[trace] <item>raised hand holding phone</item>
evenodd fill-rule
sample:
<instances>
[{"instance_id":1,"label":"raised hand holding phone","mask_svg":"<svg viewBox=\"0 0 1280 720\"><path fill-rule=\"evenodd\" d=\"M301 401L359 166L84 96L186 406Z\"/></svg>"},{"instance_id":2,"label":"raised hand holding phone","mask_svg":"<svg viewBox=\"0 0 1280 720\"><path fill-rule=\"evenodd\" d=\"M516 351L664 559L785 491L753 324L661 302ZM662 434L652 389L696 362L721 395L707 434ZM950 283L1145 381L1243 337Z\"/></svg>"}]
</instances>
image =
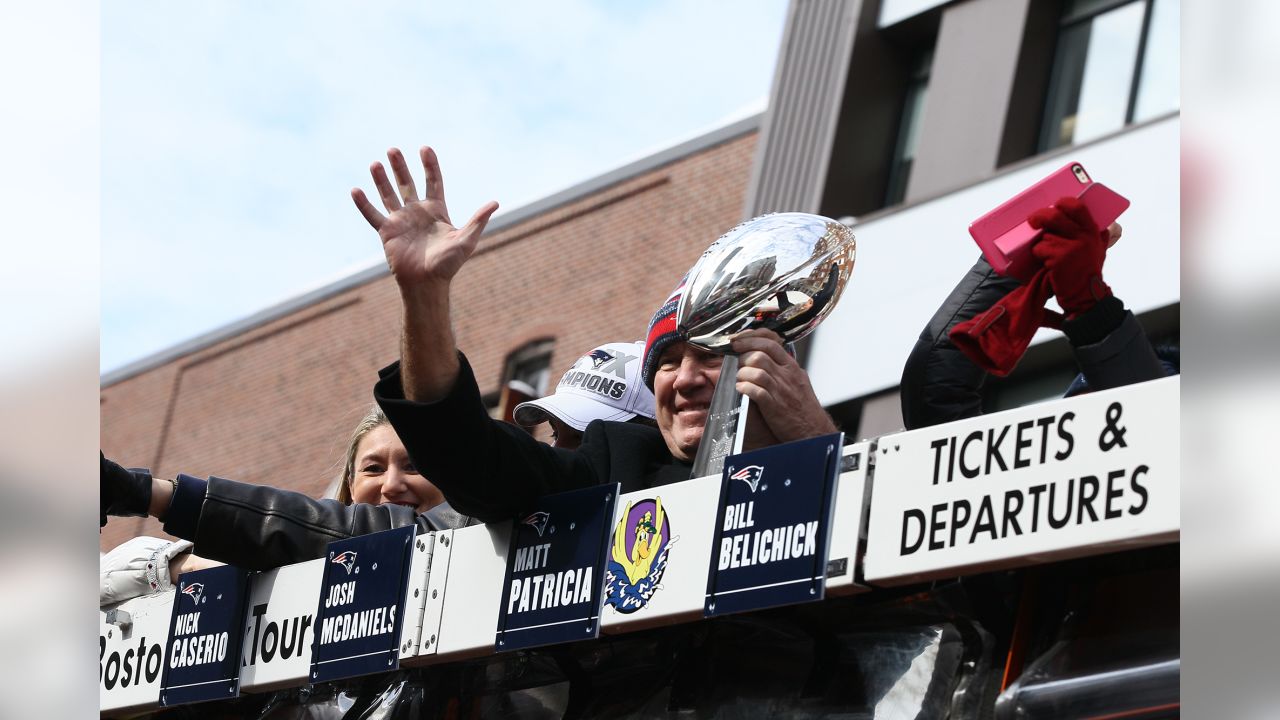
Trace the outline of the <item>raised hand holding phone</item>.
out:
<instances>
[{"instance_id":1,"label":"raised hand holding phone","mask_svg":"<svg viewBox=\"0 0 1280 720\"><path fill-rule=\"evenodd\" d=\"M1102 279L1102 270L1108 245L1109 232L1100 231L1084 201L1064 196L1053 206L1040 209L1027 218L1029 225L1041 233L1041 238L1029 248L1038 266L1043 267L1048 276L1048 282L1067 319L1072 319L1089 310L1101 299L1112 294L1111 289Z\"/></svg>"},{"instance_id":2,"label":"raised hand holding phone","mask_svg":"<svg viewBox=\"0 0 1280 720\"><path fill-rule=\"evenodd\" d=\"M1030 250L1041 237L1041 230L1031 225L1029 220L1033 213L1053 205L1063 198L1076 198L1086 209L1096 227L1109 227L1129 205L1129 201L1101 183L1094 182L1080 163L1072 161L970 224L969 231L987 260L999 274L1026 282L1041 265Z\"/></svg>"}]
</instances>

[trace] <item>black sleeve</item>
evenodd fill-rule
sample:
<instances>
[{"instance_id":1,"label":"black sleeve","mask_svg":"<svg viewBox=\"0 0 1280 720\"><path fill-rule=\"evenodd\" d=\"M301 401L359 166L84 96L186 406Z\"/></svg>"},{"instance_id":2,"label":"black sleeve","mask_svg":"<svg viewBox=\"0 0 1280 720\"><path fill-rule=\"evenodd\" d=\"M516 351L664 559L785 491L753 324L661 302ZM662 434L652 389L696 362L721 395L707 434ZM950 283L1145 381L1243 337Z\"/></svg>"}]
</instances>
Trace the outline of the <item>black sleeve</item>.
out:
<instances>
[{"instance_id":1,"label":"black sleeve","mask_svg":"<svg viewBox=\"0 0 1280 720\"><path fill-rule=\"evenodd\" d=\"M1166 374L1140 323L1118 298L1111 296L1100 301L1091 309L1077 318L1063 322L1063 330L1071 344L1077 363L1091 390L1103 390L1159 378Z\"/></svg>"},{"instance_id":2,"label":"black sleeve","mask_svg":"<svg viewBox=\"0 0 1280 720\"><path fill-rule=\"evenodd\" d=\"M264 486L210 477L193 537L179 535L195 542L194 551L201 556L253 570L261 570L323 557L328 543L334 540L415 524L426 530L425 516L419 516L412 509L396 505L343 504L333 499L317 500L300 493Z\"/></svg>"},{"instance_id":3,"label":"black sleeve","mask_svg":"<svg viewBox=\"0 0 1280 720\"><path fill-rule=\"evenodd\" d=\"M163 520L163 529L171 535L194 542L205 497L207 493L207 482L199 478L180 473L175 477L175 487Z\"/></svg>"},{"instance_id":4,"label":"black sleeve","mask_svg":"<svg viewBox=\"0 0 1280 720\"><path fill-rule=\"evenodd\" d=\"M375 398L404 444L417 469L441 490L456 510L486 522L505 520L527 511L539 496L594 485L599 481L594 465L580 452L556 449L535 440L524 430L490 418L482 403L474 375L465 357L459 352L460 374L448 396L435 403L418 403L404 398L398 362L384 369L374 391Z\"/></svg>"},{"instance_id":5,"label":"black sleeve","mask_svg":"<svg viewBox=\"0 0 1280 720\"><path fill-rule=\"evenodd\" d=\"M905 364L900 389L904 426L909 430L980 415L982 411L982 388L987 376L986 372L972 362L950 341L949 334L955 326L982 313L1019 285L1018 281L998 275L983 258L979 258L930 319L916 343Z\"/></svg>"}]
</instances>

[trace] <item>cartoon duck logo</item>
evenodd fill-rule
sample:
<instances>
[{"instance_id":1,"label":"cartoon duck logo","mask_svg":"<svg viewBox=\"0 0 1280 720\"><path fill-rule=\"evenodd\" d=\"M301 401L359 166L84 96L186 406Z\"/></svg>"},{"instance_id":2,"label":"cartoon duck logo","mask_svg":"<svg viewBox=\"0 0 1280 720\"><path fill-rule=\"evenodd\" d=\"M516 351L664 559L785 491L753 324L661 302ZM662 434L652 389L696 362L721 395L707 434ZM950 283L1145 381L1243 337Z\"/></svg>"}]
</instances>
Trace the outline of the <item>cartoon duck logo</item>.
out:
<instances>
[{"instance_id":1,"label":"cartoon duck logo","mask_svg":"<svg viewBox=\"0 0 1280 720\"><path fill-rule=\"evenodd\" d=\"M628 614L645 607L659 586L667 564L670 544L677 538L671 538L671 527L666 517L660 497L628 504L616 528L605 578L605 601L619 612Z\"/></svg>"}]
</instances>

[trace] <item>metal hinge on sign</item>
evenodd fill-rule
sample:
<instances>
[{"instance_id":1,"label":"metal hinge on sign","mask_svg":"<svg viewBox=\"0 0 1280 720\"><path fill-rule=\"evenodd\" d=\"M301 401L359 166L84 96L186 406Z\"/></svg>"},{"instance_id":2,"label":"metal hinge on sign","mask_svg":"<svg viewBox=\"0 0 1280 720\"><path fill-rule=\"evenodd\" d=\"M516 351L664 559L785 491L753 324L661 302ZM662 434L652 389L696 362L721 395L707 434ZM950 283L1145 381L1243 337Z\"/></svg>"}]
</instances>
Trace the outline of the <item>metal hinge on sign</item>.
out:
<instances>
[{"instance_id":1,"label":"metal hinge on sign","mask_svg":"<svg viewBox=\"0 0 1280 720\"><path fill-rule=\"evenodd\" d=\"M119 609L112 609L105 612L105 622L117 626L124 632L128 632L133 623L132 617L127 611Z\"/></svg>"},{"instance_id":2,"label":"metal hinge on sign","mask_svg":"<svg viewBox=\"0 0 1280 720\"><path fill-rule=\"evenodd\" d=\"M843 456L841 460L840 473L855 471L859 470L861 463L861 452L855 452Z\"/></svg>"},{"instance_id":3,"label":"metal hinge on sign","mask_svg":"<svg viewBox=\"0 0 1280 720\"><path fill-rule=\"evenodd\" d=\"M414 538L409 591L405 601L406 621L411 623L402 634L399 652L402 658L417 654L420 646L422 623L422 612L425 605L426 588L432 562L434 535L430 533L423 533Z\"/></svg>"},{"instance_id":4,"label":"metal hinge on sign","mask_svg":"<svg viewBox=\"0 0 1280 720\"><path fill-rule=\"evenodd\" d=\"M422 630L420 636L419 655L435 653L438 644L444 599L444 591L450 565L452 530L435 532L435 545L432 555L431 569L428 575L425 602L422 615Z\"/></svg>"}]
</instances>

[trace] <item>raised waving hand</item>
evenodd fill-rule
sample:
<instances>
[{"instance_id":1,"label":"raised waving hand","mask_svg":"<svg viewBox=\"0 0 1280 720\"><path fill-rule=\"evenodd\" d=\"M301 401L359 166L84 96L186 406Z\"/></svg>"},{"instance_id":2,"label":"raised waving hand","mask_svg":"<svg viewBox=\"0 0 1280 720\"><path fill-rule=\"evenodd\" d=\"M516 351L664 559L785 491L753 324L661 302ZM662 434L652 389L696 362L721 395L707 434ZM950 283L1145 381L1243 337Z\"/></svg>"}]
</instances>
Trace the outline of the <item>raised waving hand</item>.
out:
<instances>
[{"instance_id":1,"label":"raised waving hand","mask_svg":"<svg viewBox=\"0 0 1280 720\"><path fill-rule=\"evenodd\" d=\"M376 161L369 167L374 184L387 214L380 212L360 188L353 189L351 195L359 211L380 236L388 263L397 283L404 287L435 282L448 283L472 254L487 223L499 205L492 201L485 204L460 228L454 227L449 215L439 163L434 150L424 146L419 153L425 172L425 195L421 198L401 150L392 147L386 154L396 182L393 186L382 163Z\"/></svg>"}]
</instances>

